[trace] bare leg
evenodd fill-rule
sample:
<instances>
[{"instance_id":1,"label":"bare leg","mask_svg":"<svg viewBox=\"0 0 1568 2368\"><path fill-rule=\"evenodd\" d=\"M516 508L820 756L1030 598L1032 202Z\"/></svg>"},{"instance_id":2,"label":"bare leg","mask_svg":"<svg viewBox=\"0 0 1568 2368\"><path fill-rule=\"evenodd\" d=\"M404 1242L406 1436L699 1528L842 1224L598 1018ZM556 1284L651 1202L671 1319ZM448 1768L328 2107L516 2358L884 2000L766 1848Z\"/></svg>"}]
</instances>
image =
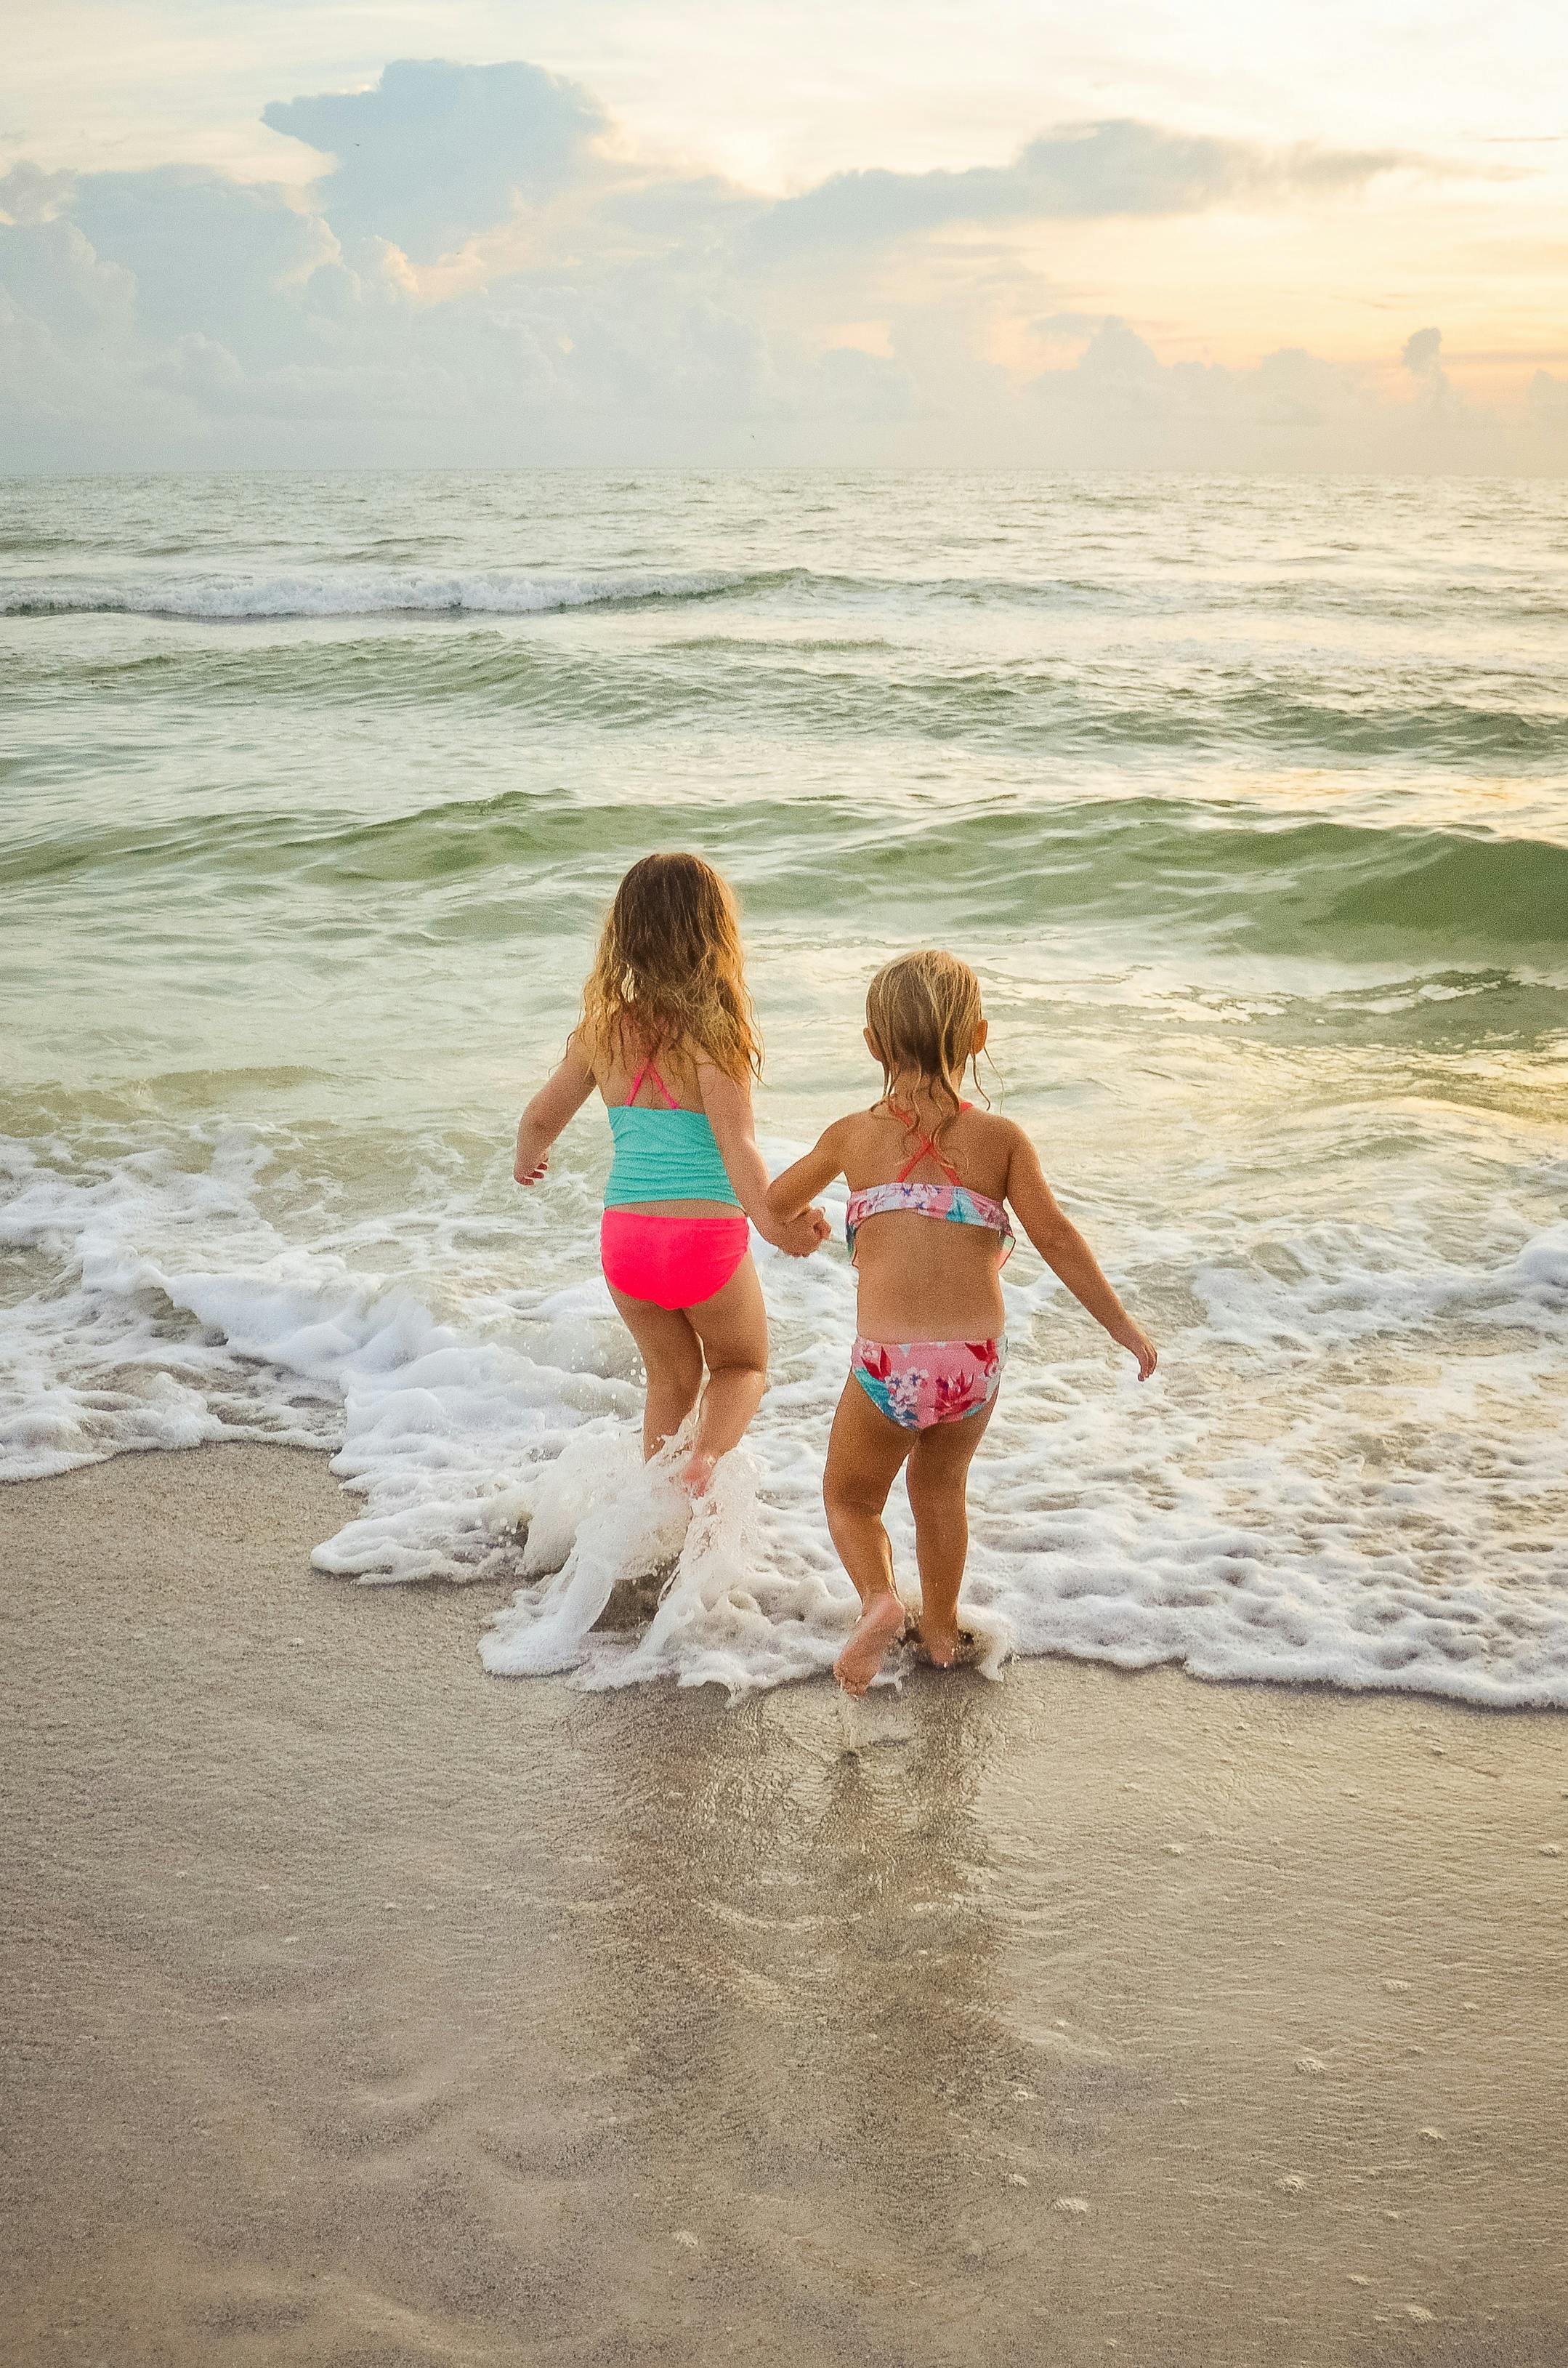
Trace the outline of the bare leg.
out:
<instances>
[{"instance_id":1,"label":"bare leg","mask_svg":"<svg viewBox=\"0 0 1568 2368\"><path fill-rule=\"evenodd\" d=\"M824 1484L824 1504L833 1542L862 1600L862 1615L835 1666L835 1676L847 1693L863 1695L880 1669L887 1652L903 1630L904 1611L894 1588L891 1544L881 1518L892 1482L909 1456L915 1434L881 1414L852 1375L846 1383L831 1431Z\"/></svg>"},{"instance_id":2,"label":"bare leg","mask_svg":"<svg viewBox=\"0 0 1568 2368\"><path fill-rule=\"evenodd\" d=\"M968 1547L967 1476L971 1461L990 1421L994 1397L983 1409L958 1422L936 1425L919 1433L909 1460L906 1483L915 1523L917 1557L922 1587L922 1609L917 1626L921 1642L933 1666L949 1668L959 1652L958 1605Z\"/></svg>"},{"instance_id":3,"label":"bare leg","mask_svg":"<svg viewBox=\"0 0 1568 2368\"><path fill-rule=\"evenodd\" d=\"M647 1379L643 1423L644 1459L652 1458L680 1428L697 1402L702 1381L703 1357L698 1336L683 1312L666 1310L650 1302L632 1298L610 1287L611 1296L642 1356Z\"/></svg>"},{"instance_id":4,"label":"bare leg","mask_svg":"<svg viewBox=\"0 0 1568 2368\"><path fill-rule=\"evenodd\" d=\"M748 1253L724 1287L686 1313L706 1359L709 1376L703 1395L697 1436L682 1477L696 1495L707 1490L716 1461L738 1443L755 1414L766 1388L768 1340L766 1309L755 1266Z\"/></svg>"}]
</instances>

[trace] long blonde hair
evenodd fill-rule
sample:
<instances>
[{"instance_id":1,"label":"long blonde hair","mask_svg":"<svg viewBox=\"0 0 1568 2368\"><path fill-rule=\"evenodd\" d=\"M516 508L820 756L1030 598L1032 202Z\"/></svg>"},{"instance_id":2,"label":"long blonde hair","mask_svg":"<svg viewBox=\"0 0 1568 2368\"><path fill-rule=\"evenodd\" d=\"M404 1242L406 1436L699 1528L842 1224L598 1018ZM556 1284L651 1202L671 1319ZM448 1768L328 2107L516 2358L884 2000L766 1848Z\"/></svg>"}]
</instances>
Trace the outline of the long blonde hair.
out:
<instances>
[{"instance_id":1,"label":"long blonde hair","mask_svg":"<svg viewBox=\"0 0 1568 2368\"><path fill-rule=\"evenodd\" d=\"M974 1034L983 1016L980 984L973 971L959 958L940 949L922 949L893 960L878 972L869 985L866 1005L867 1025L883 1070L885 1097L891 1098L900 1077L917 1079L943 1111L933 1138L939 1141L961 1108L963 1076L972 1055Z\"/></svg>"},{"instance_id":2,"label":"long blonde hair","mask_svg":"<svg viewBox=\"0 0 1568 2368\"><path fill-rule=\"evenodd\" d=\"M590 1057L596 1060L635 1049L649 1056L667 1048L706 1059L737 1082L761 1072L761 1044L745 981L737 909L733 893L720 874L701 858L682 851L645 855L623 877L604 925L596 959L584 987L581 1026Z\"/></svg>"}]
</instances>

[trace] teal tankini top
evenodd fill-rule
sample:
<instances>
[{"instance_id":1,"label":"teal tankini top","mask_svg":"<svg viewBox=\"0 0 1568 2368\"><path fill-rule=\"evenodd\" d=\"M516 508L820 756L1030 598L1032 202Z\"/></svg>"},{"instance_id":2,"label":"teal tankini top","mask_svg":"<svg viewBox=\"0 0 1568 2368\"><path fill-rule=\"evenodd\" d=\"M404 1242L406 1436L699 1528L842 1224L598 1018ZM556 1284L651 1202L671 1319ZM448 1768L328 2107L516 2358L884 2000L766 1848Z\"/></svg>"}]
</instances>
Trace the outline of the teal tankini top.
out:
<instances>
[{"instance_id":1,"label":"teal tankini top","mask_svg":"<svg viewBox=\"0 0 1568 2368\"><path fill-rule=\"evenodd\" d=\"M612 1164L605 1192L605 1207L668 1200L709 1200L740 1209L741 1203L723 1163L710 1121L705 1112L686 1110L676 1105L651 1060L638 1072L626 1104L608 1108L613 1141ZM634 1107L635 1096L648 1076L665 1097L665 1107Z\"/></svg>"}]
</instances>

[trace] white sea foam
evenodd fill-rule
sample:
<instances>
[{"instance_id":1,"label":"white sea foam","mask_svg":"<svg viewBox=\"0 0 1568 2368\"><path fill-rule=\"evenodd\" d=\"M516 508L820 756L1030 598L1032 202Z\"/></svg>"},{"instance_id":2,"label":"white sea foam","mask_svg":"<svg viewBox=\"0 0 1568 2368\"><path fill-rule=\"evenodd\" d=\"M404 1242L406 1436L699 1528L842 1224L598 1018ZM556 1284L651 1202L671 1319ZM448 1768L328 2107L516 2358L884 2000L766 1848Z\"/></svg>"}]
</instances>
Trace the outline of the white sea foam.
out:
<instances>
[{"instance_id":1,"label":"white sea foam","mask_svg":"<svg viewBox=\"0 0 1568 2368\"><path fill-rule=\"evenodd\" d=\"M320 1570L372 1584L420 1578L499 1582L513 1595L484 1634L484 1665L501 1675L558 1670L596 1687L664 1677L742 1690L811 1676L832 1662L855 1610L819 1509L822 1450L852 1326L852 1284L841 1254L761 1260L775 1326L774 1386L744 1450L722 1466L711 1501L691 1516L665 1463L642 1465L623 1339L598 1280L547 1271L548 1215L539 1217L529 1286L509 1294L449 1253L422 1271L383 1225L380 1267L343 1227L289 1216L267 1146L240 1130L211 1140L86 1155L10 1146L0 1239L22 1255L30 1289L0 1315L6 1357L0 1473L36 1477L120 1452L245 1437L324 1445L359 1509L315 1554ZM1022 1252L1006 1284L1014 1357L973 1485L973 1552L965 1600L994 1672L1006 1653L1062 1652L1131 1667L1172 1659L1206 1677L1301 1679L1447 1694L1479 1703L1568 1703L1568 1554L1560 1520L1568 1226L1529 1231L1500 1214L1462 1261L1446 1255L1409 1211L1398 1222L1307 1225L1253 1258L1238 1218L1233 1254L1218 1259L1161 1227L1131 1258L1187 1284L1198 1315L1165 1342L1162 1375L1142 1391L1110 1363L1097 1337ZM901 1572L914 1580L908 1511L896 1493L890 1517ZM564 1174L545 1189L575 1226L581 1188Z\"/></svg>"},{"instance_id":2,"label":"white sea foam","mask_svg":"<svg viewBox=\"0 0 1568 2368\"><path fill-rule=\"evenodd\" d=\"M500 570L437 571L335 567L270 576L216 572L196 575L153 575L131 580L16 578L0 581L0 615L31 616L119 613L187 620L232 620L412 613L524 615L613 602L702 598L737 586L746 579L723 572L617 571L597 575L527 575Z\"/></svg>"},{"instance_id":3,"label":"white sea foam","mask_svg":"<svg viewBox=\"0 0 1568 2368\"><path fill-rule=\"evenodd\" d=\"M381 1274L353 1271L340 1254L285 1242L251 1197L269 1153L238 1132L219 1139L209 1168L190 1173L165 1153L96 1165L46 1164L19 1145L6 1146L12 1192L0 1214L0 1241L48 1256L59 1278L0 1315L7 1385L0 1409L0 1477L41 1477L127 1451L243 1439L335 1448L334 1470L371 1503L317 1554L321 1567L368 1580L465 1579L510 1568L511 1544L492 1523L493 1501L530 1460L553 1458L585 1417L635 1408L636 1392L593 1371L562 1371L503 1338L477 1337L439 1322L411 1289Z\"/></svg>"}]
</instances>

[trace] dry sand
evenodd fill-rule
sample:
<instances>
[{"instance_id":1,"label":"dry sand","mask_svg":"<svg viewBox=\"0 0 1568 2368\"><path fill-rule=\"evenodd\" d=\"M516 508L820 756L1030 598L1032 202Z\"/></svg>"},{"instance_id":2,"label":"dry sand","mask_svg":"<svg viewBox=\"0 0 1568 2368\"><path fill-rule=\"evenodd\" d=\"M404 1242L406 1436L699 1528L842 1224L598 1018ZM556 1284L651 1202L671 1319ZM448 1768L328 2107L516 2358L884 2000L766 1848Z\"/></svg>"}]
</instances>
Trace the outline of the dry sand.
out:
<instances>
[{"instance_id":1,"label":"dry sand","mask_svg":"<svg viewBox=\"0 0 1568 2368\"><path fill-rule=\"evenodd\" d=\"M323 1463L288 1451L230 1449L140 1458L4 1492L7 2082L0 2316L8 2362L142 2363L690 2363L1308 2368L1368 2361L1542 2368L1568 2362L1564 2171L1568 1725L1410 1700L1199 1684L1056 1661L911 1682L902 1703L851 1713L820 1683L737 1703L658 1687L609 1697L484 1678L473 1645L495 1593L358 1589L312 1575L307 1552L342 1516Z\"/></svg>"}]
</instances>

